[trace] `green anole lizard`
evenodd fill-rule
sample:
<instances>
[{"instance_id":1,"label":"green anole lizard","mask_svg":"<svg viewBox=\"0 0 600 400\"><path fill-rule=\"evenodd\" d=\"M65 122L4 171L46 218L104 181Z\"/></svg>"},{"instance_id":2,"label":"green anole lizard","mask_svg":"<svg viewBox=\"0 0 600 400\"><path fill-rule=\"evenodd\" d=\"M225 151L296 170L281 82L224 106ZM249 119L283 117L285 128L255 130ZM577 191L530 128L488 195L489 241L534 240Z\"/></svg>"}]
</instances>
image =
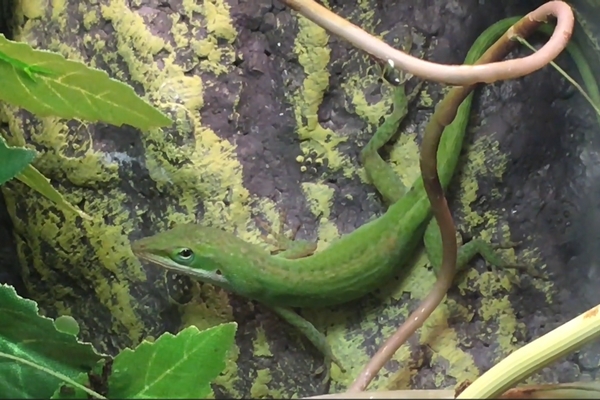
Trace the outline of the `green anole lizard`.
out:
<instances>
[{"instance_id":1,"label":"green anole lizard","mask_svg":"<svg viewBox=\"0 0 600 400\"><path fill-rule=\"evenodd\" d=\"M365 224L351 233L343 236L324 250L309 256L292 248L276 255L220 229L193 224L178 225L172 229L132 242L132 251L139 258L159 265L176 273L183 274L267 305L285 320L300 330L325 357L326 379L329 375L330 362L334 362L343 370L341 364L333 354L325 336L309 322L293 311L293 307L325 307L344 303L359 298L375 289L394 276L400 266L406 264L423 237L429 261L438 268L441 256L439 229L431 216L430 203L424 190L422 178L418 178L410 188L406 188L377 152L394 134L406 114L411 95L407 96L401 84L394 91L394 109L361 152L361 160L370 180L386 201L393 203L384 215ZM446 128L438 154L439 171L442 187L447 187L456 167L469 117L471 95L460 108L455 120ZM508 265L494 250L491 245L481 240L473 240L459 248L458 266L463 268L476 254L480 254L491 264L501 268ZM485 46L470 49L474 60L492 43L485 42Z\"/></svg>"}]
</instances>

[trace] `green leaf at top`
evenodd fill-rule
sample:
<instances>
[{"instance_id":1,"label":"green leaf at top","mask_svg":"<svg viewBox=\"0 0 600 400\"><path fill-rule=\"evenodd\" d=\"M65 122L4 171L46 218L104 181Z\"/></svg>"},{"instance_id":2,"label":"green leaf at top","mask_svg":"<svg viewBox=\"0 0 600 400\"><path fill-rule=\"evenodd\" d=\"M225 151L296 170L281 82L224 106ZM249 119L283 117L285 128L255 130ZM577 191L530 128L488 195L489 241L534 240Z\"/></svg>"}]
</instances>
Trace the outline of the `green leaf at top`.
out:
<instances>
[{"instance_id":1,"label":"green leaf at top","mask_svg":"<svg viewBox=\"0 0 600 400\"><path fill-rule=\"evenodd\" d=\"M104 71L91 68L77 61L66 60L61 54L45 51L32 49L28 44L10 41L0 34L0 90L0 99L23 108L41 117L52 116L71 119L76 118L93 122L101 121L118 126L126 124L142 129L171 125L171 120L158 110L139 97L129 85L110 78Z\"/></svg>"},{"instance_id":2,"label":"green leaf at top","mask_svg":"<svg viewBox=\"0 0 600 400\"><path fill-rule=\"evenodd\" d=\"M200 332L195 326L191 326L174 335L167 333L163 334L154 342L144 341L134 350L126 349L116 356L110 369L111 373L106 384L106 390L110 398L133 399L163 399L167 398L188 399L204 399L213 393L210 384L225 368L225 358L233 343L237 325L233 323L226 323ZM65 385L53 395L52 399L74 399L85 398L86 394L79 389ZM75 381L88 385L87 376L81 376Z\"/></svg>"},{"instance_id":3,"label":"green leaf at top","mask_svg":"<svg viewBox=\"0 0 600 400\"><path fill-rule=\"evenodd\" d=\"M0 398L49 398L62 381L46 371L54 371L71 378L88 371L102 358L91 345L79 342L74 335L59 331L55 327L53 320L39 315L36 303L18 296L13 287L6 285L0 285ZM14 360L14 358L22 359L38 366L38 368ZM5 358L3 354L9 355L11 359Z\"/></svg>"},{"instance_id":4,"label":"green leaf at top","mask_svg":"<svg viewBox=\"0 0 600 400\"><path fill-rule=\"evenodd\" d=\"M36 155L35 151L19 147L9 147L3 138L0 135L0 185L15 177L25 169L32 161Z\"/></svg>"}]
</instances>

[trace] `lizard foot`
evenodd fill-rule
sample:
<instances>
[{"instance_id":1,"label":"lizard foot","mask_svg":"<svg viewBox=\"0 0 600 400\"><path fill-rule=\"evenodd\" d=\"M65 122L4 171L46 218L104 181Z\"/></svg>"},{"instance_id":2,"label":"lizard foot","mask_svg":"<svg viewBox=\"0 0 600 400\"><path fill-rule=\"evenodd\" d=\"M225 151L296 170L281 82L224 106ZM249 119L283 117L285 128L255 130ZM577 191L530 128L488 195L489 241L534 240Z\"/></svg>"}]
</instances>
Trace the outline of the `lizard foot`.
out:
<instances>
[{"instance_id":1,"label":"lizard foot","mask_svg":"<svg viewBox=\"0 0 600 400\"><path fill-rule=\"evenodd\" d=\"M524 273L532 277L537 278L544 280L550 280L550 277L546 274L539 271L532 265L526 264L512 263L508 263L504 265L503 264L502 268L511 269L515 269L524 271Z\"/></svg>"},{"instance_id":2,"label":"lizard foot","mask_svg":"<svg viewBox=\"0 0 600 400\"><path fill-rule=\"evenodd\" d=\"M313 372L313 377L315 377L323 374L322 383L323 385L327 387L329 385L331 377L330 373L331 365L331 361L329 360L325 360L324 363Z\"/></svg>"},{"instance_id":3,"label":"lizard foot","mask_svg":"<svg viewBox=\"0 0 600 400\"><path fill-rule=\"evenodd\" d=\"M330 381L331 375L330 377L331 364L333 363L337 365L342 373L346 373L346 369L342 366L340 362L334 355L330 357L326 357L323 364L314 371L313 376L322 375L324 372L323 383L326 384Z\"/></svg>"},{"instance_id":4,"label":"lizard foot","mask_svg":"<svg viewBox=\"0 0 600 400\"><path fill-rule=\"evenodd\" d=\"M276 247L276 249L272 252L278 252L286 250L286 242L291 239L286 237L284 232L285 228L285 224L286 214L282 209L279 213L280 214L279 223L279 228L277 231L267 222L262 219L258 219L257 223L267 234L261 234L262 239L266 242ZM293 232L293 236L295 236L295 232ZM272 237L268 236L271 235Z\"/></svg>"},{"instance_id":5,"label":"lizard foot","mask_svg":"<svg viewBox=\"0 0 600 400\"><path fill-rule=\"evenodd\" d=\"M265 231L271 234L272 238L266 235L262 235L263 239L266 242L271 244L277 247L271 251L271 255L275 255L289 259L297 259L313 255L317 247L316 243L303 240L295 240L295 237L300 227L300 226L292 230L291 237L286 236L285 231L285 225L286 215L284 210L280 212L279 228L276 233L269 224L261 220L258 223Z\"/></svg>"},{"instance_id":6,"label":"lizard foot","mask_svg":"<svg viewBox=\"0 0 600 400\"><path fill-rule=\"evenodd\" d=\"M295 238L300 226L298 226L292 230L291 235L287 236L285 233L285 227L286 215L285 211L280 210L279 228L276 232L268 223L263 220L260 220L256 223L263 228L267 233L267 235L263 234L261 235L263 240L276 248L271 250L271 254L283 257L289 259L294 259L306 257L314 254L317 247L316 243L303 240L296 240Z\"/></svg>"},{"instance_id":7,"label":"lizard foot","mask_svg":"<svg viewBox=\"0 0 600 400\"><path fill-rule=\"evenodd\" d=\"M498 267L510 269L517 269L522 270L529 276L545 280L550 280L549 276L545 274L540 272L533 266L529 264L524 264L508 262L504 261L501 266L500 264ZM507 241L495 244L491 244L494 249L511 249L518 246L522 244L522 241L515 241L517 242L510 241Z\"/></svg>"}]
</instances>

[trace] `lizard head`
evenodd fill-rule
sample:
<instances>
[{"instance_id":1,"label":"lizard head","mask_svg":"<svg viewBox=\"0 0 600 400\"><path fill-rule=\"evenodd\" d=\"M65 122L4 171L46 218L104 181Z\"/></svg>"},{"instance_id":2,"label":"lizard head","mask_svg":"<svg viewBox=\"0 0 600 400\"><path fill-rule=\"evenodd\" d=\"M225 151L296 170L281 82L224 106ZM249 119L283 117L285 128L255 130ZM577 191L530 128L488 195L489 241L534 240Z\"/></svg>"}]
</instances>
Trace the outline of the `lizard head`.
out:
<instances>
[{"instance_id":1,"label":"lizard head","mask_svg":"<svg viewBox=\"0 0 600 400\"><path fill-rule=\"evenodd\" d=\"M183 224L169 230L132 242L131 247L133 252L139 259L151 262L179 274L186 275L201 281L213 284L228 289L229 283L226 277L227 267L231 262L227 258L237 246L233 241L245 243L233 235L224 231L195 224Z\"/></svg>"}]
</instances>

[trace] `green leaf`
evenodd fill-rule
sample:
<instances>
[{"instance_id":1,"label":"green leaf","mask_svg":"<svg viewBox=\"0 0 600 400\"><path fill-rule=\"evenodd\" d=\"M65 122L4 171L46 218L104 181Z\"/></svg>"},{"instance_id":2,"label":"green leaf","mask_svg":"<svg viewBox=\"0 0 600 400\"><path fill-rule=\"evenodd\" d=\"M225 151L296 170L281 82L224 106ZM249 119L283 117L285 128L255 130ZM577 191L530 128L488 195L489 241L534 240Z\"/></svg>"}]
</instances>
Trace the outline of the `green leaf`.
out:
<instances>
[{"instance_id":1,"label":"green leaf","mask_svg":"<svg viewBox=\"0 0 600 400\"><path fill-rule=\"evenodd\" d=\"M237 323L226 323L200 332L195 326L191 326L174 335L167 333L163 334L153 343L145 340L134 350L126 349L116 356L111 367L112 372L108 380L108 392L111 398L136 399L158 399L167 398L190 399L206 398L213 393L210 384L225 368L225 357L233 344ZM86 394L79 389L65 385L53 395L52 399L76 399L85 398ZM77 382L89 385L87 376L80 376Z\"/></svg>"},{"instance_id":2,"label":"green leaf","mask_svg":"<svg viewBox=\"0 0 600 400\"><path fill-rule=\"evenodd\" d=\"M0 159L2 162L0 165L0 185L15 177L29 165L35 157L36 153L35 151L19 147L9 147L3 138L0 135Z\"/></svg>"},{"instance_id":3,"label":"green leaf","mask_svg":"<svg viewBox=\"0 0 600 400\"><path fill-rule=\"evenodd\" d=\"M77 118L94 122L101 121L118 126L126 124L145 130L150 128L170 125L172 121L157 109L139 97L130 86L111 78L103 71L91 68L82 63L65 59L62 55L51 52L32 49L28 44L10 41L0 34L0 99L26 109L40 117L53 116L70 119Z\"/></svg>"},{"instance_id":4,"label":"green leaf","mask_svg":"<svg viewBox=\"0 0 600 400\"><path fill-rule=\"evenodd\" d=\"M88 371L102 358L90 344L82 343L73 335L58 331L55 327L53 320L39 315L36 303L18 296L12 286L0 285L0 343L0 398L49 398L62 381L47 372L48 370L72 378ZM20 362L15 360L25 360Z\"/></svg>"},{"instance_id":5,"label":"green leaf","mask_svg":"<svg viewBox=\"0 0 600 400\"><path fill-rule=\"evenodd\" d=\"M0 169L0 185L13 178L17 179L55 203L58 208L65 212L73 212L85 219L91 219L91 217L70 203L50 184L49 180L34 167L30 164L36 154L35 151L19 147L9 147L0 135L0 160L3 160Z\"/></svg>"},{"instance_id":6,"label":"green leaf","mask_svg":"<svg viewBox=\"0 0 600 400\"><path fill-rule=\"evenodd\" d=\"M28 165L16 178L45 197L54 202L57 207L63 211L69 213L74 212L83 218L90 220L91 217L78 208L73 205L64 198L61 193L56 190L50 183L48 179L32 165Z\"/></svg>"}]
</instances>

